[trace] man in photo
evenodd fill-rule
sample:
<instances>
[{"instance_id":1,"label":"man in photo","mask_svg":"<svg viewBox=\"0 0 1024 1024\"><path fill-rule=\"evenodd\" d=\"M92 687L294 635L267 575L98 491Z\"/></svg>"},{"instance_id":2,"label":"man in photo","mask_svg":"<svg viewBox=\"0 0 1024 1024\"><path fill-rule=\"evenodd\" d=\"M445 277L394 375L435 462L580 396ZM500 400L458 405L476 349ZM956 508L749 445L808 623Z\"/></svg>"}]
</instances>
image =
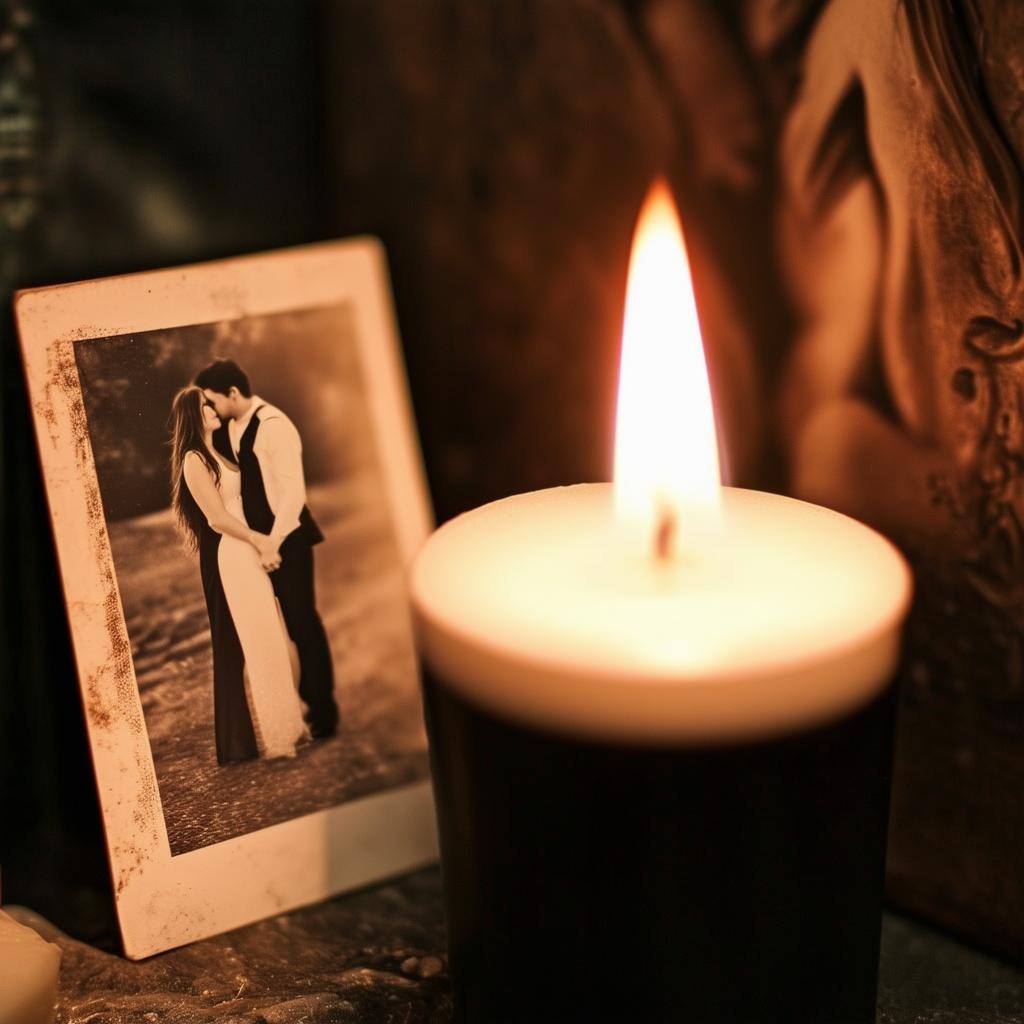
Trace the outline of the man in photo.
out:
<instances>
[{"instance_id":1,"label":"man in photo","mask_svg":"<svg viewBox=\"0 0 1024 1024\"><path fill-rule=\"evenodd\" d=\"M299 693L308 708L308 722L313 738L329 737L337 732L339 713L334 697L333 665L326 632L316 607L314 576L313 547L325 538L307 508L300 433L285 413L252 393L248 376L234 361L219 359L208 365L193 380L212 405L222 424L212 435L217 452L240 470L242 509L250 529L271 539L260 552L260 562L268 571L289 635L296 646L300 665Z\"/></svg>"}]
</instances>

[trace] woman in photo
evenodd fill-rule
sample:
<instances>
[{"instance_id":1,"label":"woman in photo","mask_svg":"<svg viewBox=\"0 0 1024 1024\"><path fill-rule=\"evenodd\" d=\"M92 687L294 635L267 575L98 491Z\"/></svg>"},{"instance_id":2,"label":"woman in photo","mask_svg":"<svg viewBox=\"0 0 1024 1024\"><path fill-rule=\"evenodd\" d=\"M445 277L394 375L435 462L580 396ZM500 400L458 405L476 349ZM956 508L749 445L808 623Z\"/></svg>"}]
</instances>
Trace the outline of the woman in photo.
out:
<instances>
[{"instance_id":1,"label":"woman in photo","mask_svg":"<svg viewBox=\"0 0 1024 1024\"><path fill-rule=\"evenodd\" d=\"M175 395L172 407L172 505L188 547L199 552L200 570L208 610L213 650L215 731L218 763L223 764L262 757L294 757L297 746L309 738L297 689L298 663L268 573L280 565L280 558L268 536L249 529L243 513L239 470L216 453L211 436L222 423L200 387L188 386Z\"/></svg>"}]
</instances>

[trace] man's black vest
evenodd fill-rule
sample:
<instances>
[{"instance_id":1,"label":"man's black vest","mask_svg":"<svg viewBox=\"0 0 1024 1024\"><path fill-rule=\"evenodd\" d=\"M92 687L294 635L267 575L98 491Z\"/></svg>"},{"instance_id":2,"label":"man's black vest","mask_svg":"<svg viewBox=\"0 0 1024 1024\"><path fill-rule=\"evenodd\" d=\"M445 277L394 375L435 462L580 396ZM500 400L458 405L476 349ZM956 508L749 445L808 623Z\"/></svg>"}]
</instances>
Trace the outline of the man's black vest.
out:
<instances>
[{"instance_id":1,"label":"man's black vest","mask_svg":"<svg viewBox=\"0 0 1024 1024\"><path fill-rule=\"evenodd\" d=\"M244 514L249 527L258 532L269 534L273 528L275 517L268 500L259 460L254 451L255 442L260 423L259 413L265 406L260 406L254 412L239 442L239 452L236 460L231 444L226 423L214 433L213 439L214 446L220 454L238 466L241 474L241 494ZM310 545L318 544L325 539L307 507L303 506L299 518L299 525L297 529Z\"/></svg>"}]
</instances>

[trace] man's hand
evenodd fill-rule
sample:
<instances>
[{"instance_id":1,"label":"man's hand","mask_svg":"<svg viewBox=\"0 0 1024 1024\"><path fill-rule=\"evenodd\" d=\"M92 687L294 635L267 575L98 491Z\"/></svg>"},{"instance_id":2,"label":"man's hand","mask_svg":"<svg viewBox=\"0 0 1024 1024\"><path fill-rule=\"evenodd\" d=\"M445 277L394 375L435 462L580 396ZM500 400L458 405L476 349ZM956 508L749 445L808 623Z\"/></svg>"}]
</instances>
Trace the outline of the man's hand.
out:
<instances>
[{"instance_id":1,"label":"man's hand","mask_svg":"<svg viewBox=\"0 0 1024 1024\"><path fill-rule=\"evenodd\" d=\"M272 572L280 568L282 560L279 551L280 541L268 535L257 533L255 542L261 566L266 572Z\"/></svg>"}]
</instances>

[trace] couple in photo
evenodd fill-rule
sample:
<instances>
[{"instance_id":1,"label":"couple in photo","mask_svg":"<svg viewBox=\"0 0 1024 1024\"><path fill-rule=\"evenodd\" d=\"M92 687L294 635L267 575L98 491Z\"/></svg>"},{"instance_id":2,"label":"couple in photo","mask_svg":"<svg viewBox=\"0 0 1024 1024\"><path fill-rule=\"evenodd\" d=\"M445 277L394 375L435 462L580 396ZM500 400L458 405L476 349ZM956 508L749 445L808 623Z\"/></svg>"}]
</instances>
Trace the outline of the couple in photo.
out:
<instances>
[{"instance_id":1,"label":"couple in photo","mask_svg":"<svg viewBox=\"0 0 1024 1024\"><path fill-rule=\"evenodd\" d=\"M327 637L314 600L313 547L324 538L306 506L301 439L290 418L252 392L247 374L232 360L216 360L197 374L193 383L176 394L172 409L171 503L189 548L198 551L213 645L215 738L218 763L291 756L306 741L334 735L338 727L332 660Z\"/></svg>"}]
</instances>

